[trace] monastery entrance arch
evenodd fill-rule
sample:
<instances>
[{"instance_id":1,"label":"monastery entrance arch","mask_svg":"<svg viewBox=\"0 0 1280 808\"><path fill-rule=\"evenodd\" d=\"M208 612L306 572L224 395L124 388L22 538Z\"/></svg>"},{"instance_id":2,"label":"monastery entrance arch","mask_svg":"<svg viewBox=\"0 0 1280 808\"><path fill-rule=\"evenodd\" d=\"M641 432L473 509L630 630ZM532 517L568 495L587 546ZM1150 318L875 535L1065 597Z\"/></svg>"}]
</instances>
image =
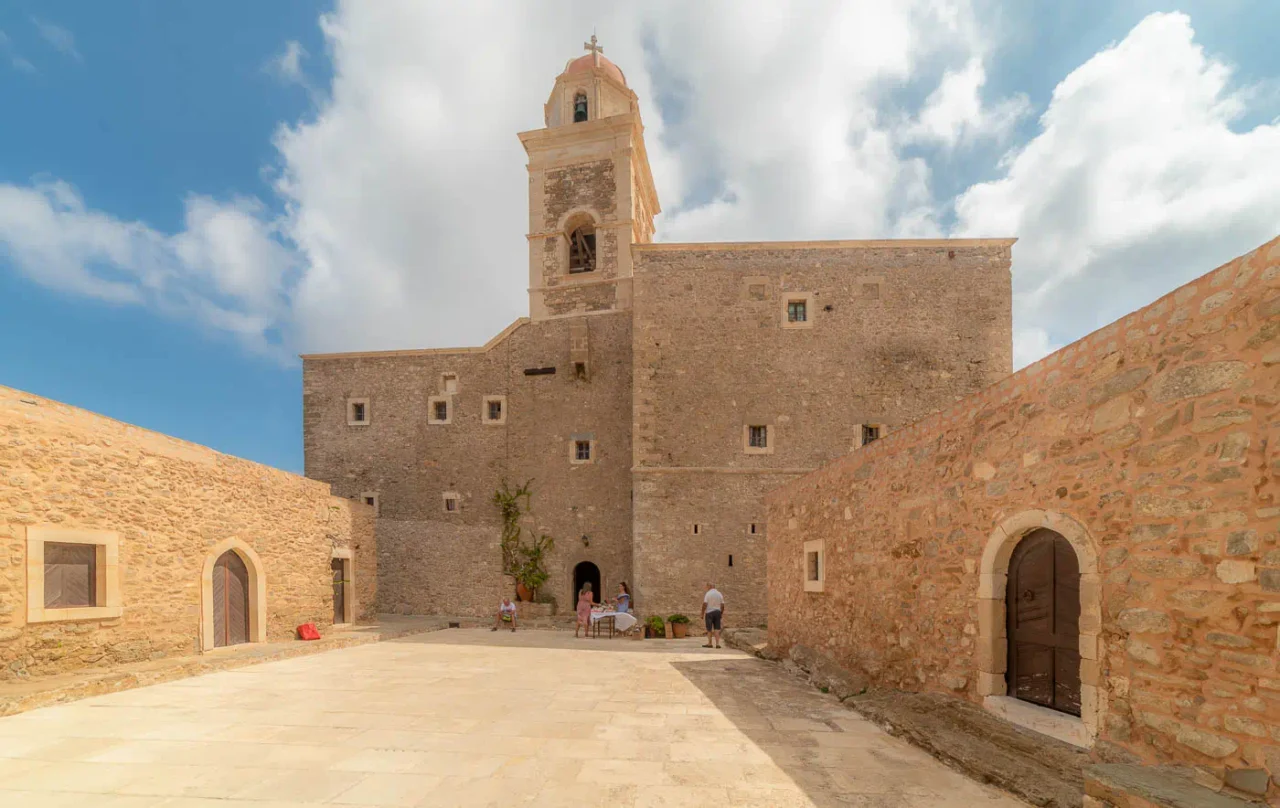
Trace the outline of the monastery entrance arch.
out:
<instances>
[{"instance_id":1,"label":"monastery entrance arch","mask_svg":"<svg viewBox=\"0 0 1280 808\"><path fill-rule=\"evenodd\" d=\"M593 602L601 603L601 577L599 569L594 563L587 561L582 561L575 566L573 575L574 585L571 602L576 605L579 592L585 583L591 583Z\"/></svg>"},{"instance_id":2,"label":"monastery entrance arch","mask_svg":"<svg viewBox=\"0 0 1280 808\"><path fill-rule=\"evenodd\" d=\"M985 707L1012 722L1081 747L1090 747L1098 732L1105 693L1099 686L1101 587L1095 544L1082 524L1062 514L1031 509L1005 519L990 536L981 561L979 585L979 641L976 656L980 692Z\"/></svg>"},{"instance_id":3,"label":"monastery entrance arch","mask_svg":"<svg viewBox=\"0 0 1280 808\"><path fill-rule=\"evenodd\" d=\"M220 543L207 555L203 566L201 588L201 644L204 651L247 642L266 642L266 584L261 561L256 552L240 539L229 539Z\"/></svg>"}]
</instances>

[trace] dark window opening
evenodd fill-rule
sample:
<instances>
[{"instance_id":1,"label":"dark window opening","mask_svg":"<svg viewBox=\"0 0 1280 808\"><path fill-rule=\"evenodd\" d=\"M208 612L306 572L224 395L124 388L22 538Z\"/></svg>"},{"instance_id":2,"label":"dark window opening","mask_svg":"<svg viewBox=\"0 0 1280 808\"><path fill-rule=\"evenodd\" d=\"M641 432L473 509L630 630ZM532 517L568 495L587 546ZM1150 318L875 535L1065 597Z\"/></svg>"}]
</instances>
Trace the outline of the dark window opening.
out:
<instances>
[{"instance_id":1,"label":"dark window opening","mask_svg":"<svg viewBox=\"0 0 1280 808\"><path fill-rule=\"evenodd\" d=\"M490 401L488 404L488 418L492 421L498 421L502 419L502 401Z\"/></svg>"},{"instance_id":2,"label":"dark window opening","mask_svg":"<svg viewBox=\"0 0 1280 808\"><path fill-rule=\"evenodd\" d=\"M575 96L574 103L574 123L588 121L588 101L585 93L579 93Z\"/></svg>"},{"instance_id":3,"label":"dark window opening","mask_svg":"<svg viewBox=\"0 0 1280 808\"><path fill-rule=\"evenodd\" d=\"M446 421L448 418L448 402L439 401L434 403L434 416L436 421Z\"/></svg>"},{"instance_id":4,"label":"dark window opening","mask_svg":"<svg viewBox=\"0 0 1280 808\"><path fill-rule=\"evenodd\" d=\"M89 544L57 543L44 543L44 608L72 608L97 606L97 546Z\"/></svg>"},{"instance_id":5,"label":"dark window opening","mask_svg":"<svg viewBox=\"0 0 1280 808\"><path fill-rule=\"evenodd\" d=\"M753 535L757 534L757 523L750 523L749 528L749 533Z\"/></svg>"},{"instance_id":6,"label":"dark window opening","mask_svg":"<svg viewBox=\"0 0 1280 808\"><path fill-rule=\"evenodd\" d=\"M759 448L763 449L768 447L768 426L749 426L748 431L748 445L752 448Z\"/></svg>"},{"instance_id":7,"label":"dark window opening","mask_svg":"<svg viewBox=\"0 0 1280 808\"><path fill-rule=\"evenodd\" d=\"M375 506L375 498L371 496L367 496L363 498L366 505Z\"/></svg>"},{"instance_id":8,"label":"dark window opening","mask_svg":"<svg viewBox=\"0 0 1280 808\"><path fill-rule=\"evenodd\" d=\"M863 425L862 430L862 442L864 446L880 438L880 426Z\"/></svg>"},{"instance_id":9,"label":"dark window opening","mask_svg":"<svg viewBox=\"0 0 1280 808\"><path fill-rule=\"evenodd\" d=\"M458 509L458 501L457 497L445 497L445 510L448 512L456 512Z\"/></svg>"},{"instance_id":10,"label":"dark window opening","mask_svg":"<svg viewBox=\"0 0 1280 808\"><path fill-rule=\"evenodd\" d=\"M787 312L788 322L794 323L807 321L807 302L802 300L787 302Z\"/></svg>"},{"instance_id":11,"label":"dark window opening","mask_svg":"<svg viewBox=\"0 0 1280 808\"><path fill-rule=\"evenodd\" d=\"M570 247L569 272L574 274L593 271L596 267L596 238L593 229L588 226L584 226L574 230L570 237Z\"/></svg>"},{"instance_id":12,"label":"dark window opening","mask_svg":"<svg viewBox=\"0 0 1280 808\"><path fill-rule=\"evenodd\" d=\"M814 582L820 581L820 554L816 551L806 553L807 569L807 580Z\"/></svg>"},{"instance_id":13,"label":"dark window opening","mask_svg":"<svg viewBox=\"0 0 1280 808\"><path fill-rule=\"evenodd\" d=\"M591 458L591 445L590 441L575 441L575 459L579 461L589 461Z\"/></svg>"},{"instance_id":14,"label":"dark window opening","mask_svg":"<svg viewBox=\"0 0 1280 808\"><path fill-rule=\"evenodd\" d=\"M694 523L692 527L692 532L695 536L700 534L700 524Z\"/></svg>"},{"instance_id":15,"label":"dark window opening","mask_svg":"<svg viewBox=\"0 0 1280 808\"><path fill-rule=\"evenodd\" d=\"M524 370L524 374L528 376L543 375L553 375L557 372L555 367L542 367L540 368L528 368Z\"/></svg>"},{"instance_id":16,"label":"dark window opening","mask_svg":"<svg viewBox=\"0 0 1280 808\"><path fill-rule=\"evenodd\" d=\"M733 555L730 554L728 557L728 565L729 567L733 567Z\"/></svg>"},{"instance_id":17,"label":"dark window opening","mask_svg":"<svg viewBox=\"0 0 1280 808\"><path fill-rule=\"evenodd\" d=\"M587 380L587 368L585 362L575 362L574 365L575 375L578 380Z\"/></svg>"},{"instance_id":18,"label":"dark window opening","mask_svg":"<svg viewBox=\"0 0 1280 808\"><path fill-rule=\"evenodd\" d=\"M362 422L366 420L365 415L366 411L364 403L353 403L351 406L351 420L358 422Z\"/></svg>"}]
</instances>

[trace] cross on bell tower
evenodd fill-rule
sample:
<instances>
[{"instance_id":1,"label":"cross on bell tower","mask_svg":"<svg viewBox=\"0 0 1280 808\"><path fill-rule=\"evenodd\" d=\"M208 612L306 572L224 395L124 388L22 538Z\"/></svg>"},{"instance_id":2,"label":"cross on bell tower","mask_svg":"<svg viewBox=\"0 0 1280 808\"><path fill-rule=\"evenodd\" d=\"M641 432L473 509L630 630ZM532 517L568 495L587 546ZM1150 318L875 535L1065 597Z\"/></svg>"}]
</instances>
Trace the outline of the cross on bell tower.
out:
<instances>
[{"instance_id":1,"label":"cross on bell tower","mask_svg":"<svg viewBox=\"0 0 1280 808\"><path fill-rule=\"evenodd\" d=\"M604 50L603 46L598 46L596 34L593 33L588 43L584 43L584 49L591 52L593 56L593 67L600 67L600 55Z\"/></svg>"}]
</instances>

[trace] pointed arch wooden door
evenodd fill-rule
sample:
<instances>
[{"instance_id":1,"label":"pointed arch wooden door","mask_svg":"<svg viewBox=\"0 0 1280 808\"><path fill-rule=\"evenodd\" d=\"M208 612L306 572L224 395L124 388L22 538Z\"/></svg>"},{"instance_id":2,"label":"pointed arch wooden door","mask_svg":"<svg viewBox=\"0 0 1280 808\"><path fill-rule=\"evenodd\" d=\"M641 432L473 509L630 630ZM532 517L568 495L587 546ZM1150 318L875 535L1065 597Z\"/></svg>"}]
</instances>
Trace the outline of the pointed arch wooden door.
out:
<instances>
[{"instance_id":1,"label":"pointed arch wooden door","mask_svg":"<svg viewBox=\"0 0 1280 808\"><path fill-rule=\"evenodd\" d=\"M1017 698L1077 716L1081 714L1080 659L1079 653L1080 581L1079 563L1074 549L1064 537L1050 530L1041 529L1028 534L1014 549L1009 566L1007 590L1008 684L1010 694Z\"/></svg>"},{"instance_id":2,"label":"pointed arch wooden door","mask_svg":"<svg viewBox=\"0 0 1280 808\"><path fill-rule=\"evenodd\" d=\"M214 565L212 587L212 602L214 634L214 647L222 647L249 642L249 575L244 562L236 552L229 550L219 557Z\"/></svg>"}]
</instances>

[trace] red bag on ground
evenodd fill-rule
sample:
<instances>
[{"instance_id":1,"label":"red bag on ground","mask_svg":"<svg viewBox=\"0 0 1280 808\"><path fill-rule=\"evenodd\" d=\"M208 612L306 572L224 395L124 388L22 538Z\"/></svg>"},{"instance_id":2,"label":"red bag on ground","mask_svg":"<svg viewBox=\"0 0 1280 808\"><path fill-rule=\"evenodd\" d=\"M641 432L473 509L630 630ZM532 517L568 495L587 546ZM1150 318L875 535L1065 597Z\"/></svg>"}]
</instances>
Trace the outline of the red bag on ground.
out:
<instances>
[{"instance_id":1,"label":"red bag on ground","mask_svg":"<svg viewBox=\"0 0 1280 808\"><path fill-rule=\"evenodd\" d=\"M302 640L317 640L321 638L315 624L311 623L307 623L297 627L297 631L298 637Z\"/></svg>"}]
</instances>

